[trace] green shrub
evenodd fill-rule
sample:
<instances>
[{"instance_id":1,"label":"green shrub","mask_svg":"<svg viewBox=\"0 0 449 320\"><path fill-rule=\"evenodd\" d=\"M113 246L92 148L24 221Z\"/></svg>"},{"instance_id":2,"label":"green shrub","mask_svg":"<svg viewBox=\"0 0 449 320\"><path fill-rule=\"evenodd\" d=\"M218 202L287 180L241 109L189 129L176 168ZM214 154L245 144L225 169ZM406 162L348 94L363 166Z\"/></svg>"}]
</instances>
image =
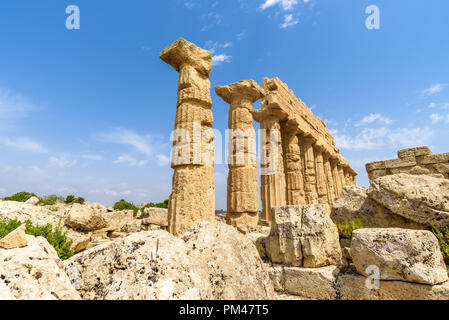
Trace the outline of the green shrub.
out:
<instances>
[{"instance_id":1,"label":"green shrub","mask_svg":"<svg viewBox=\"0 0 449 320\"><path fill-rule=\"evenodd\" d=\"M113 207L115 211L116 210L118 211L127 210L133 210L134 214L134 216L136 216L139 209L138 207L131 203L123 199L121 199L121 200L115 203Z\"/></svg>"},{"instance_id":2,"label":"green shrub","mask_svg":"<svg viewBox=\"0 0 449 320\"><path fill-rule=\"evenodd\" d=\"M361 229L364 228L362 221L358 218L354 219L351 219L347 221L339 222L336 223L337 228L339 232L340 238L347 239L351 239L352 237L352 232L357 229Z\"/></svg>"},{"instance_id":3,"label":"green shrub","mask_svg":"<svg viewBox=\"0 0 449 320\"><path fill-rule=\"evenodd\" d=\"M160 208L168 208L169 201L168 199L164 201L159 203L152 203L152 202L147 204L141 208L143 209L151 207Z\"/></svg>"},{"instance_id":4,"label":"green shrub","mask_svg":"<svg viewBox=\"0 0 449 320\"><path fill-rule=\"evenodd\" d=\"M3 200L8 201L25 202L34 196L37 197L37 195L33 193L27 192L20 192L7 197L3 198Z\"/></svg>"},{"instance_id":5,"label":"green shrub","mask_svg":"<svg viewBox=\"0 0 449 320\"><path fill-rule=\"evenodd\" d=\"M49 205L53 205L57 203L58 202L64 202L64 198L60 196L56 195L50 195L46 196L39 198L40 200L39 204L44 206Z\"/></svg>"},{"instance_id":6,"label":"green shrub","mask_svg":"<svg viewBox=\"0 0 449 320\"><path fill-rule=\"evenodd\" d=\"M437 227L433 225L432 230L435 236L437 237L440 247L442 253L446 264L449 264L449 228L447 225L444 232L444 233L437 228Z\"/></svg>"},{"instance_id":7,"label":"green shrub","mask_svg":"<svg viewBox=\"0 0 449 320\"><path fill-rule=\"evenodd\" d=\"M63 260L67 259L74 255L70 249L72 242L66 235L63 231L61 226L59 225L53 228L52 224L48 224L44 226L37 226L33 225L31 220L25 221L26 227L26 234L36 236L40 236L46 238L49 243L54 247L60 259ZM7 221L5 220L0 220L0 239L7 235L21 225L22 223L16 219Z\"/></svg>"},{"instance_id":8,"label":"green shrub","mask_svg":"<svg viewBox=\"0 0 449 320\"><path fill-rule=\"evenodd\" d=\"M76 197L73 195L68 195L64 201L67 204L71 204L75 203L82 204L85 202L85 199L81 197Z\"/></svg>"},{"instance_id":9,"label":"green shrub","mask_svg":"<svg viewBox=\"0 0 449 320\"><path fill-rule=\"evenodd\" d=\"M68 195L65 200L64 202L67 204L69 204L73 203L74 199L75 201L75 196L73 195Z\"/></svg>"}]
</instances>

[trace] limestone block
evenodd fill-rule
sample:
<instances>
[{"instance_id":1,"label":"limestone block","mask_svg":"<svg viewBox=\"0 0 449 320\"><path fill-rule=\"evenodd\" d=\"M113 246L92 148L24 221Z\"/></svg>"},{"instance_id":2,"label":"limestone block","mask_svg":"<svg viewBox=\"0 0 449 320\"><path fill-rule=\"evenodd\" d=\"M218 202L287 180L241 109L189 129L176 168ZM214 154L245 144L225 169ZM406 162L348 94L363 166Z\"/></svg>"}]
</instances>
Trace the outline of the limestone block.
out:
<instances>
[{"instance_id":1,"label":"limestone block","mask_svg":"<svg viewBox=\"0 0 449 320\"><path fill-rule=\"evenodd\" d=\"M437 154L425 156L421 159L420 164L424 165L429 164L444 163L448 163L449 161L449 153L443 153L441 154Z\"/></svg>"},{"instance_id":2,"label":"limestone block","mask_svg":"<svg viewBox=\"0 0 449 320\"><path fill-rule=\"evenodd\" d=\"M271 232L266 242L267 255L273 263L280 263L291 266L320 267L339 263L341 259L341 249L339 243L339 238L337 229L331 220L329 216L325 205L318 204L314 205L304 205L277 207L272 209L272 213L273 219Z\"/></svg>"},{"instance_id":3,"label":"limestone block","mask_svg":"<svg viewBox=\"0 0 449 320\"><path fill-rule=\"evenodd\" d=\"M369 197L390 210L395 214L399 215L417 223L430 227L434 224L438 227L444 227L449 224L449 200L447 196L449 193L449 183L448 179L440 178L424 175L397 174L382 177L371 181L371 185L368 193Z\"/></svg>"},{"instance_id":4,"label":"limestone block","mask_svg":"<svg viewBox=\"0 0 449 320\"><path fill-rule=\"evenodd\" d=\"M366 165L366 169L368 172L376 170L382 170L386 169L385 165L385 161L376 161L378 162L374 162L368 163Z\"/></svg>"},{"instance_id":5,"label":"limestone block","mask_svg":"<svg viewBox=\"0 0 449 320\"><path fill-rule=\"evenodd\" d=\"M416 166L416 159L414 158L406 158L402 159L397 159L389 160L385 161L385 167L388 169L394 169L406 167L411 167Z\"/></svg>"},{"instance_id":6,"label":"limestone block","mask_svg":"<svg viewBox=\"0 0 449 320\"><path fill-rule=\"evenodd\" d=\"M34 196L30 198L24 203L34 205L38 205L40 201L39 198L38 198Z\"/></svg>"},{"instance_id":7,"label":"limestone block","mask_svg":"<svg viewBox=\"0 0 449 320\"><path fill-rule=\"evenodd\" d=\"M151 224L166 227L168 226L168 210L163 208L153 208L149 207L151 208L145 208L144 212L146 217L142 223L147 224Z\"/></svg>"},{"instance_id":8,"label":"limestone block","mask_svg":"<svg viewBox=\"0 0 449 320\"><path fill-rule=\"evenodd\" d=\"M368 277L372 274L366 271L369 266L375 266L379 268L381 280L399 280L433 285L442 283L448 281L448 276L445 264L436 238L430 231L418 230L412 230L396 228L370 228L366 229L360 229L353 231L351 246L351 253L355 267L359 273Z\"/></svg>"},{"instance_id":9,"label":"limestone block","mask_svg":"<svg viewBox=\"0 0 449 320\"><path fill-rule=\"evenodd\" d=\"M65 219L65 223L66 225L75 229L79 229L85 231L90 231L102 229L106 226L106 222L102 215L99 211L95 210L90 206L86 204L79 204L75 203L72 206L68 214Z\"/></svg>"},{"instance_id":10,"label":"limestone block","mask_svg":"<svg viewBox=\"0 0 449 320\"><path fill-rule=\"evenodd\" d=\"M322 300L333 300L337 298L337 292L335 284L337 280L337 277L340 271L337 266L326 266L328 267L314 268L284 267L283 281L285 292L307 298Z\"/></svg>"},{"instance_id":11,"label":"limestone block","mask_svg":"<svg viewBox=\"0 0 449 320\"><path fill-rule=\"evenodd\" d=\"M27 225L23 224L17 228L13 231L6 235L4 238L0 239L0 248L8 249L21 248L27 246L27 241L25 232L26 226Z\"/></svg>"},{"instance_id":12,"label":"limestone block","mask_svg":"<svg viewBox=\"0 0 449 320\"><path fill-rule=\"evenodd\" d=\"M342 300L449 300L449 282L434 286L400 281L380 281L379 285L379 289L371 289L371 285L367 287L367 278L356 274L343 274L338 277L338 283L339 293Z\"/></svg>"},{"instance_id":13,"label":"limestone block","mask_svg":"<svg viewBox=\"0 0 449 320\"><path fill-rule=\"evenodd\" d=\"M398 151L398 158L403 159L417 157L423 156L432 155L432 152L428 146L424 146L422 147L418 147L414 148L404 149Z\"/></svg>"}]
</instances>

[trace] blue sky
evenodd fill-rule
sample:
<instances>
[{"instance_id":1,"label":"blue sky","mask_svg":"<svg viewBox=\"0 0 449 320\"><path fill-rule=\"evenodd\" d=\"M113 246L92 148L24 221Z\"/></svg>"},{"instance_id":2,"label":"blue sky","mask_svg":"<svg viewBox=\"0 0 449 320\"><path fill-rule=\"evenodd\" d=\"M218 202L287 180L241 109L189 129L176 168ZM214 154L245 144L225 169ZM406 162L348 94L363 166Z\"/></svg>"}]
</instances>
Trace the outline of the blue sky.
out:
<instances>
[{"instance_id":1,"label":"blue sky","mask_svg":"<svg viewBox=\"0 0 449 320\"><path fill-rule=\"evenodd\" d=\"M41 194L77 194L89 200L111 204L123 197L137 203L164 200L170 194L172 170L169 165L170 134L174 124L177 81L177 73L158 58L159 52L173 41L182 37L212 51L215 64L211 73L212 86L229 84L244 79L254 79L260 83L263 77L280 77L330 128L342 153L359 173L358 184L368 185L364 164L370 161L395 158L397 149L428 144L435 153L448 152L449 122L449 2L445 0L414 1L406 0L345 1L341 0L240 0L214 1L192 0L144 1L57 0L49 1L18 0L0 2L0 151L0 196L24 190ZM228 107L212 90L214 128L224 132L227 127ZM221 164L215 167L217 208L225 208L227 165ZM80 8L80 30L66 30L66 6L74 4ZM380 11L380 30L370 30L365 27L366 7L376 4Z\"/></svg>"}]
</instances>

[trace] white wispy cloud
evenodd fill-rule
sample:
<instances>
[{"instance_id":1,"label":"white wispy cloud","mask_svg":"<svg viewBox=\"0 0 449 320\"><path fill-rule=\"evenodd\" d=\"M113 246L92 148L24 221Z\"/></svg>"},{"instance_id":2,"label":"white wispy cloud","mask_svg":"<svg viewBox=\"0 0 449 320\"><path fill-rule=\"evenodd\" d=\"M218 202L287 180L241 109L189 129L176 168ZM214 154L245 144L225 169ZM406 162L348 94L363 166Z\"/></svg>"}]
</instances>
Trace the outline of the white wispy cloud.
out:
<instances>
[{"instance_id":1,"label":"white wispy cloud","mask_svg":"<svg viewBox=\"0 0 449 320\"><path fill-rule=\"evenodd\" d=\"M225 49L230 47L232 46L232 42L225 42L223 43L210 40L205 43L205 48L209 50L212 54L214 54L219 50Z\"/></svg>"},{"instance_id":2,"label":"white wispy cloud","mask_svg":"<svg viewBox=\"0 0 449 320\"><path fill-rule=\"evenodd\" d=\"M237 34L237 40L240 41L244 39L246 37L247 31L248 30L244 29L242 31Z\"/></svg>"},{"instance_id":3,"label":"white wispy cloud","mask_svg":"<svg viewBox=\"0 0 449 320\"><path fill-rule=\"evenodd\" d=\"M127 164L133 167L139 166L140 167L145 165L148 161L146 160L137 160L132 156L128 154L123 154L125 155L121 155L113 162L116 164Z\"/></svg>"},{"instance_id":4,"label":"white wispy cloud","mask_svg":"<svg viewBox=\"0 0 449 320\"><path fill-rule=\"evenodd\" d=\"M212 58L212 64L213 66L217 66L223 63L230 63L232 58L232 56L224 54L217 54L219 55L214 55Z\"/></svg>"},{"instance_id":5,"label":"white wispy cloud","mask_svg":"<svg viewBox=\"0 0 449 320\"><path fill-rule=\"evenodd\" d=\"M440 122L444 122L449 123L449 114L445 115L442 115L437 113L434 113L429 116L433 124L439 123Z\"/></svg>"},{"instance_id":6,"label":"white wispy cloud","mask_svg":"<svg viewBox=\"0 0 449 320\"><path fill-rule=\"evenodd\" d=\"M358 127L373 123L377 121L387 124L390 124L394 121L377 113L373 113L369 115L364 117L364 118L355 124L355 127Z\"/></svg>"},{"instance_id":7,"label":"white wispy cloud","mask_svg":"<svg viewBox=\"0 0 449 320\"><path fill-rule=\"evenodd\" d=\"M280 27L281 29L285 29L287 28L295 25L298 24L299 20L294 18L293 14L288 14L284 16L284 21L281 25Z\"/></svg>"},{"instance_id":8,"label":"white wispy cloud","mask_svg":"<svg viewBox=\"0 0 449 320\"><path fill-rule=\"evenodd\" d=\"M260 5L260 9L264 10L275 5L279 5L281 6L283 10L291 10L298 4L298 0L266 0Z\"/></svg>"},{"instance_id":9,"label":"white wispy cloud","mask_svg":"<svg viewBox=\"0 0 449 320\"><path fill-rule=\"evenodd\" d=\"M26 151L40 153L47 153L47 150L38 142L26 137L20 137L18 138L0 138L0 144L2 144L8 147L14 148L22 151Z\"/></svg>"},{"instance_id":10,"label":"white wispy cloud","mask_svg":"<svg viewBox=\"0 0 449 320\"><path fill-rule=\"evenodd\" d=\"M436 83L421 91L423 94L428 95L432 95L443 91L449 84L447 83Z\"/></svg>"},{"instance_id":11,"label":"white wispy cloud","mask_svg":"<svg viewBox=\"0 0 449 320\"><path fill-rule=\"evenodd\" d=\"M189 9L199 8L200 6L200 4L196 2L192 1L188 1L184 3L184 6Z\"/></svg>"},{"instance_id":12,"label":"white wispy cloud","mask_svg":"<svg viewBox=\"0 0 449 320\"><path fill-rule=\"evenodd\" d=\"M400 147L412 147L420 144L424 144L433 134L433 131L429 128L402 128L392 129L384 127L379 128L363 128L361 131L354 135L350 135L334 130L333 133L338 148L350 150L368 150L387 147L391 147L395 148Z\"/></svg>"},{"instance_id":13,"label":"white wispy cloud","mask_svg":"<svg viewBox=\"0 0 449 320\"><path fill-rule=\"evenodd\" d=\"M49 165L54 167L65 168L69 168L74 166L77 162L77 160L70 160L67 155L63 155L58 157L54 156L50 157L49 160Z\"/></svg>"},{"instance_id":14,"label":"white wispy cloud","mask_svg":"<svg viewBox=\"0 0 449 320\"><path fill-rule=\"evenodd\" d=\"M169 164L170 164L170 158L167 156L160 154L159 154L156 156L157 160L157 164L160 166L165 166Z\"/></svg>"},{"instance_id":15,"label":"white wispy cloud","mask_svg":"<svg viewBox=\"0 0 449 320\"><path fill-rule=\"evenodd\" d=\"M151 144L152 139L152 135L143 135L136 133L132 130L121 128L116 128L108 132L100 133L95 135L96 139L102 142L119 144L128 145L133 147L140 152L146 155L152 155L153 151Z\"/></svg>"}]
</instances>

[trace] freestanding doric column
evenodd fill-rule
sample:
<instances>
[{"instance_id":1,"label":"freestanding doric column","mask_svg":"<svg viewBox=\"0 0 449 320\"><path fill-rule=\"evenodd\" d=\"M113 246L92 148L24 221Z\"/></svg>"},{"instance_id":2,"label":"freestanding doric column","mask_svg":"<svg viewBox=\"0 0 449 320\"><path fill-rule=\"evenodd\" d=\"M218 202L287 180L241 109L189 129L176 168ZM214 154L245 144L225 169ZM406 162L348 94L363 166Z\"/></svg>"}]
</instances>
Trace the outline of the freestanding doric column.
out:
<instances>
[{"instance_id":1,"label":"freestanding doric column","mask_svg":"<svg viewBox=\"0 0 449 320\"><path fill-rule=\"evenodd\" d=\"M329 204L328 194L327 189L327 181L325 173L324 164L323 152L325 149L323 145L317 142L314 146L315 156L316 177L317 183L318 202L324 204Z\"/></svg>"},{"instance_id":2,"label":"freestanding doric column","mask_svg":"<svg viewBox=\"0 0 449 320\"><path fill-rule=\"evenodd\" d=\"M318 203L318 195L316 185L316 175L314 154L313 145L316 141L314 138L308 135L304 135L300 137L299 142L301 146L301 153L303 154L304 164L304 184L305 196L307 204L311 204Z\"/></svg>"},{"instance_id":3,"label":"freestanding doric column","mask_svg":"<svg viewBox=\"0 0 449 320\"><path fill-rule=\"evenodd\" d=\"M265 113L264 110L255 110L253 114L254 119L259 122L261 131L260 135L261 161L260 168L261 182L262 220L271 221L271 207L282 206L286 204L285 193L286 195L286 188L283 161L283 153L281 141L281 136L279 120L277 117Z\"/></svg>"},{"instance_id":4,"label":"freestanding doric column","mask_svg":"<svg viewBox=\"0 0 449 320\"><path fill-rule=\"evenodd\" d=\"M216 93L226 102L230 104L229 119L229 154L228 161L229 169L227 191L227 223L235 226L239 224L257 225L259 208L257 160L255 134L252 115L253 109L253 103L262 98L264 94L263 89L253 80L245 80L226 86L219 86L215 87Z\"/></svg>"},{"instance_id":5,"label":"freestanding doric column","mask_svg":"<svg viewBox=\"0 0 449 320\"><path fill-rule=\"evenodd\" d=\"M284 165L286 185L286 201L287 205L293 205L306 204L302 167L301 160L301 155L298 137L298 123L294 121L289 121L281 124L281 130L284 159Z\"/></svg>"},{"instance_id":6,"label":"freestanding doric column","mask_svg":"<svg viewBox=\"0 0 449 320\"><path fill-rule=\"evenodd\" d=\"M215 216L214 159L212 124L213 124L213 116L211 110L212 103L210 93L210 85L209 76L212 66L212 58L211 53L181 38L170 45L160 53L160 58L179 72L177 108L175 122L175 129L173 134L172 165L174 172L172 182L172 192L170 196L168 214L168 226L169 232L175 235L180 235L201 221L213 221Z\"/></svg>"},{"instance_id":7,"label":"freestanding doric column","mask_svg":"<svg viewBox=\"0 0 449 320\"><path fill-rule=\"evenodd\" d=\"M336 196L335 187L332 171L330 160L330 154L326 152L323 155L324 166L326 178L327 186L327 190L329 202L330 205L332 205Z\"/></svg>"}]
</instances>

